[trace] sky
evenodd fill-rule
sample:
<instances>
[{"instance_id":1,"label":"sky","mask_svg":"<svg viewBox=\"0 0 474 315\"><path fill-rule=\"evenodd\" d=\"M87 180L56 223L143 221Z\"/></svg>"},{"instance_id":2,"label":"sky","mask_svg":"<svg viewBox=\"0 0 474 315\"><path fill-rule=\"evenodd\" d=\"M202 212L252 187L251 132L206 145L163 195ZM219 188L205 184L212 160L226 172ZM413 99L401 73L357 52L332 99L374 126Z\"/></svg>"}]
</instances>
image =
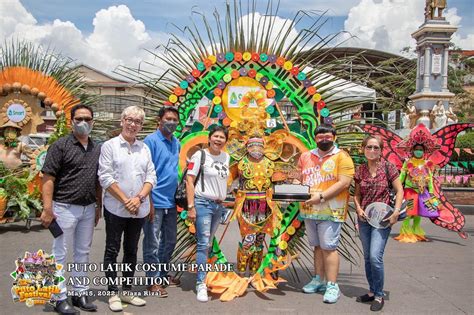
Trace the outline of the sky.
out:
<instances>
[{"instance_id":1,"label":"sky","mask_svg":"<svg viewBox=\"0 0 474 315\"><path fill-rule=\"evenodd\" d=\"M193 10L204 13L211 18L214 9L225 13L225 0L125 0L119 1L101 0L0 0L0 42L12 38L25 39L41 45L53 47L62 54L75 59L77 63L84 63L110 74L119 65L136 67L144 60L150 61L151 55L145 51L167 43L170 32L176 32L176 26L182 27L191 23L190 17ZM280 0L278 14L280 21L292 18L298 10L309 10L324 13L328 20L321 32L327 34L346 31L354 37L342 45L375 49L398 54L405 47L415 47L415 42L410 36L424 21L423 13L425 0ZM448 8L444 13L448 21L459 28L451 40L455 45L463 49L474 49L474 0L448 0ZM263 13L267 2L263 0L257 0L259 11ZM248 0L241 0L246 4Z\"/></svg>"}]
</instances>

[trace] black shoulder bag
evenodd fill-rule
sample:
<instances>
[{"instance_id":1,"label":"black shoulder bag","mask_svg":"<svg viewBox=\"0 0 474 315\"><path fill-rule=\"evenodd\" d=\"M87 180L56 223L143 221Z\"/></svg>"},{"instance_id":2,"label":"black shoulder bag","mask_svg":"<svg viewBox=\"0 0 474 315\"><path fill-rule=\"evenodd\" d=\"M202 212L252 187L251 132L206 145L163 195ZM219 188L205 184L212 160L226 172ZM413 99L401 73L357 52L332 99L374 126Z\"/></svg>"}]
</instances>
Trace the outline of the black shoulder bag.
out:
<instances>
[{"instance_id":1,"label":"black shoulder bag","mask_svg":"<svg viewBox=\"0 0 474 315\"><path fill-rule=\"evenodd\" d=\"M187 200L186 185L187 167L186 167L181 180L179 184L175 193L175 204L180 207L184 209L187 209L188 204ZM204 190L204 179L203 168L205 161L205 154L204 150L200 150L201 154L200 168L196 177L195 183L197 183L200 178L201 182L201 186L203 192Z\"/></svg>"}]
</instances>

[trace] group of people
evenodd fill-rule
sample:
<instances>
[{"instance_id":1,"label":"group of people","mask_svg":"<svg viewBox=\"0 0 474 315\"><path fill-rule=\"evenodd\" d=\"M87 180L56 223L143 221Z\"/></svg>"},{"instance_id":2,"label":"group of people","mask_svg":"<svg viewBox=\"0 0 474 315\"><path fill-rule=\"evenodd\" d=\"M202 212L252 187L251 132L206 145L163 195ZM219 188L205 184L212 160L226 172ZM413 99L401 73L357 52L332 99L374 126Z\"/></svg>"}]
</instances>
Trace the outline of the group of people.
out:
<instances>
[{"instance_id":1,"label":"group of people","mask_svg":"<svg viewBox=\"0 0 474 315\"><path fill-rule=\"evenodd\" d=\"M71 111L72 133L53 143L49 149L43 169L43 200L44 208L41 218L43 225L48 226L55 220L64 233L54 239L52 252L59 264L88 262L94 227L104 213L106 232L104 259L105 268L116 263L123 237L123 263L136 265L139 239L143 229L143 262L169 264L175 247L177 235L177 211L174 198L178 183L179 142L173 135L179 121L178 111L172 107L164 107L158 112L158 129L141 141L136 137L143 127L145 116L143 109L133 106L125 108L121 115L121 134L107 141L100 147L89 137L94 124L92 108L77 104ZM380 138L371 136L365 139L362 145L367 162L356 170L349 154L335 146L336 132L331 125L319 125L314 135L317 148L302 154L298 163L301 174L300 183L310 186L312 197L301 206L300 215L304 218L308 240L314 251L314 277L301 289L306 293L324 292L323 302L336 303L341 294L337 282L339 268L339 256L337 250L342 226L347 216L350 184L355 179L355 202L369 288L369 292L357 298L358 302L372 302L371 311L382 310L384 276L383 255L390 229L377 229L366 223L365 208L371 203L377 201L389 203L391 187L395 190L397 196L393 214L386 219L390 226L397 222L404 192L395 166L381 159L383 143ZM186 181L188 219L195 222L197 243L196 260L199 267L207 262L209 246L218 227L224 207L223 202L227 196L230 156L224 151L229 134L224 127L216 126L209 131L208 147L195 152L188 163ZM94 311L98 308L88 298L88 287L77 284L72 287L72 305L68 302L66 285L62 282L60 294L56 298L55 310L61 314L76 314L74 306L86 311ZM122 303L144 306L147 301L135 295L120 293L117 285L109 285L108 290L113 293L109 299L109 306L112 311L122 311ZM196 289L197 301L208 302L205 267L197 271ZM157 272L146 272L147 277L167 278L169 286L179 286L180 282L163 271ZM164 285L153 284L146 289L163 298L168 295ZM111 268L106 270L106 277L115 278L118 273ZM134 277L134 268L123 272L123 277ZM85 276L84 272L76 269L70 276ZM122 291L132 290L130 286L123 285Z\"/></svg>"},{"instance_id":2,"label":"group of people","mask_svg":"<svg viewBox=\"0 0 474 315\"><path fill-rule=\"evenodd\" d=\"M173 134L178 124L178 111L171 107L161 109L158 114L159 128L142 142L136 138L141 130L145 119L145 111L135 105L124 109L121 115L121 133L100 146L89 137L94 124L92 107L80 104L71 109L72 134L58 140L50 146L42 171L43 175L42 184L43 211L40 218L44 226L57 223L63 233L54 239L52 253L59 264L75 263L82 264L88 263L94 229L103 213L106 229L106 238L103 262L106 278L117 278L117 259L123 242L123 263L131 267L123 270L123 277L130 278L134 276L139 241L142 229L144 233L143 248L143 261L150 264L169 263L176 243L177 225L177 212L174 200L174 194L178 184L178 164L180 144ZM66 285L62 281L60 294L56 296L55 311L61 314L77 314L74 306L86 311L94 311L98 308L88 298L87 287L76 282L70 291L72 306L69 302ZM109 306L112 311L121 311L124 303L139 306L146 305L146 300L131 294L119 294L119 287L112 282L107 286L110 293ZM176 286L180 285L179 280L169 276L163 271L158 273L149 271L146 276L168 278L165 283ZM160 297L168 296L164 286L153 284L148 287L149 291ZM84 270L73 270L70 274L74 277L86 276ZM124 284L121 291L131 291L131 285Z\"/></svg>"}]
</instances>

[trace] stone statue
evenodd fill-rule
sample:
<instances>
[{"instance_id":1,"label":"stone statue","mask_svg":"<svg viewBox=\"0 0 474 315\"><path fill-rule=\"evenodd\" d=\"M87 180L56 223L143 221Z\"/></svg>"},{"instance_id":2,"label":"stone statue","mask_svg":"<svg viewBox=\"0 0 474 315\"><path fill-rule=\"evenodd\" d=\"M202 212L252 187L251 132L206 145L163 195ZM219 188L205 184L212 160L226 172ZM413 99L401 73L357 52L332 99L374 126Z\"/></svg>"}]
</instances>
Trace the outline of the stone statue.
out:
<instances>
[{"instance_id":1,"label":"stone statue","mask_svg":"<svg viewBox=\"0 0 474 315\"><path fill-rule=\"evenodd\" d=\"M438 129L443 127L446 126L447 122L447 117L445 109L442 101L440 99L433 107L431 114L433 125L432 123L433 129Z\"/></svg>"},{"instance_id":2,"label":"stone statue","mask_svg":"<svg viewBox=\"0 0 474 315\"><path fill-rule=\"evenodd\" d=\"M425 5L425 20L439 19L443 19L442 15L442 11L446 8L447 5L446 0L426 0ZM435 17L435 13L437 9L437 17Z\"/></svg>"},{"instance_id":3,"label":"stone statue","mask_svg":"<svg viewBox=\"0 0 474 315\"><path fill-rule=\"evenodd\" d=\"M448 109L447 114L446 112L447 118L447 124L453 124L458 122L458 118L456 114L453 111L452 105L450 102Z\"/></svg>"},{"instance_id":4,"label":"stone statue","mask_svg":"<svg viewBox=\"0 0 474 315\"><path fill-rule=\"evenodd\" d=\"M410 129L414 128L416 126L418 117L417 111L413 101L409 101L407 105L407 110L402 117L402 120L403 128Z\"/></svg>"},{"instance_id":5,"label":"stone statue","mask_svg":"<svg viewBox=\"0 0 474 315\"><path fill-rule=\"evenodd\" d=\"M417 125L421 123L425 125L425 126L429 126L431 125L430 112L429 110L421 110L420 113L420 115L416 122L416 126ZM414 128L414 125L413 127L410 128Z\"/></svg>"}]
</instances>

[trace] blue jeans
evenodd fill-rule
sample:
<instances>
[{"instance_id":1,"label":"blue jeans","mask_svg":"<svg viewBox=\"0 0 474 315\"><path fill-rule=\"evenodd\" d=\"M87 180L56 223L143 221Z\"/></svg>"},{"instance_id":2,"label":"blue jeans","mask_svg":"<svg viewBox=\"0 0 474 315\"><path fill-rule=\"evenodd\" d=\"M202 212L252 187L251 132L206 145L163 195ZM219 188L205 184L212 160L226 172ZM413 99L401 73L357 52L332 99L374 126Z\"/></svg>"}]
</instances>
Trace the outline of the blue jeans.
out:
<instances>
[{"instance_id":1,"label":"blue jeans","mask_svg":"<svg viewBox=\"0 0 474 315\"><path fill-rule=\"evenodd\" d=\"M143 259L144 263L161 263L166 264L170 263L171 257L176 245L177 237L177 211L175 206L174 208L164 209L155 208L154 222L151 222L146 218L143 228L144 232L143 249ZM157 270L145 272L147 277L166 277L168 272Z\"/></svg>"},{"instance_id":2,"label":"blue jeans","mask_svg":"<svg viewBox=\"0 0 474 315\"><path fill-rule=\"evenodd\" d=\"M366 222L359 221L358 220L359 227L359 231L364 253L365 267L366 275L369 285L370 292L373 292L376 297L383 297L384 295L383 291L384 281L384 271L383 256L385 247L391 230L390 228L384 229L376 229Z\"/></svg>"},{"instance_id":3,"label":"blue jeans","mask_svg":"<svg viewBox=\"0 0 474 315\"><path fill-rule=\"evenodd\" d=\"M197 243L196 262L198 266L202 266L204 269L208 258L208 249L217 230L220 223L223 206L211 200L195 197L196 219L196 231ZM197 284L204 283L206 275L206 272L197 270Z\"/></svg>"}]
</instances>

